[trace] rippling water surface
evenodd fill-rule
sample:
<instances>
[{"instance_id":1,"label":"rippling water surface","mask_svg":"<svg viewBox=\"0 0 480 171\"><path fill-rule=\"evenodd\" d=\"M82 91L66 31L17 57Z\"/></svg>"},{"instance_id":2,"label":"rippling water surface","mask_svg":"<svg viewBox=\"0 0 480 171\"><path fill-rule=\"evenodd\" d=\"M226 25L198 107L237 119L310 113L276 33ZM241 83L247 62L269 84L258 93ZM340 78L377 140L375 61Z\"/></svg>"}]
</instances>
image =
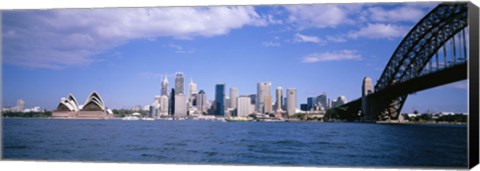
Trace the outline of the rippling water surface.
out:
<instances>
[{"instance_id":1,"label":"rippling water surface","mask_svg":"<svg viewBox=\"0 0 480 171\"><path fill-rule=\"evenodd\" d=\"M224 164L318 166L337 166L416 167L467 167L467 127L463 125L396 125L349 123L260 122L179 121L133 121L111 120L65 120L43 119L3 119L3 158L9 160L34 160L124 162L159 163Z\"/></svg>"}]
</instances>

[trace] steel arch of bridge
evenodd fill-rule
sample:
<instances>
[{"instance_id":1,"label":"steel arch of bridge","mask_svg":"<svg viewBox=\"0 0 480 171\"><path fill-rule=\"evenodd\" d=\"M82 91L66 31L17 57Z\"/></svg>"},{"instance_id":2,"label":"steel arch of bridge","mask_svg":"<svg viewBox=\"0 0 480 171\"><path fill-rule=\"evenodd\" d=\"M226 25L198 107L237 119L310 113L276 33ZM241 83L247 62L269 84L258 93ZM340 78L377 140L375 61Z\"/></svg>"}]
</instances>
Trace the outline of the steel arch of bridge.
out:
<instances>
[{"instance_id":1,"label":"steel arch of bridge","mask_svg":"<svg viewBox=\"0 0 480 171\"><path fill-rule=\"evenodd\" d=\"M390 86L419 76L424 68L430 60L446 42L457 33L467 27L467 21L468 3L442 3L435 8L416 24L404 38L395 51L389 61L375 87L375 91L380 91ZM407 95L403 95L391 100L389 104L381 114L381 116L393 117L394 118L398 115L406 99Z\"/></svg>"}]
</instances>

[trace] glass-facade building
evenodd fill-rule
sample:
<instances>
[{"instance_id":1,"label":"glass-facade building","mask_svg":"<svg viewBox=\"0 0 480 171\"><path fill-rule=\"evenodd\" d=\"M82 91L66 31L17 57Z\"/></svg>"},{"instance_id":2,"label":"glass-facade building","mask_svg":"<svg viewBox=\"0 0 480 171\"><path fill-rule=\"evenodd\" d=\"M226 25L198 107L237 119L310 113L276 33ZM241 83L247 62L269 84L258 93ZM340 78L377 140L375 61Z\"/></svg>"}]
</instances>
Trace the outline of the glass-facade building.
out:
<instances>
[{"instance_id":1,"label":"glass-facade building","mask_svg":"<svg viewBox=\"0 0 480 171\"><path fill-rule=\"evenodd\" d=\"M222 115L223 117L225 110L224 111L225 104L225 84L217 84L215 88L215 107L216 105L215 111L215 115Z\"/></svg>"}]
</instances>

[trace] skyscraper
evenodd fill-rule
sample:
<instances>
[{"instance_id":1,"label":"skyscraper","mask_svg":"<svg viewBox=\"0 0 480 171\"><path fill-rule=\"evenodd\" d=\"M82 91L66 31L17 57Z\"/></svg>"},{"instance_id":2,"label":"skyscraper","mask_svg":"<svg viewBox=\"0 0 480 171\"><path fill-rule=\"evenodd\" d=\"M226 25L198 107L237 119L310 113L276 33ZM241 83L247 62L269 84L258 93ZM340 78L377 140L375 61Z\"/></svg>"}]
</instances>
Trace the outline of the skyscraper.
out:
<instances>
[{"instance_id":1,"label":"skyscraper","mask_svg":"<svg viewBox=\"0 0 480 171\"><path fill-rule=\"evenodd\" d=\"M160 98L159 102L160 104L160 116L168 116L168 110L169 104L169 100L167 95L162 95Z\"/></svg>"},{"instance_id":2,"label":"skyscraper","mask_svg":"<svg viewBox=\"0 0 480 171\"><path fill-rule=\"evenodd\" d=\"M273 113L272 106L272 96L268 95L267 95L263 98L265 98L264 101L264 113L269 113L267 114Z\"/></svg>"},{"instance_id":3,"label":"skyscraper","mask_svg":"<svg viewBox=\"0 0 480 171\"><path fill-rule=\"evenodd\" d=\"M175 95L175 105L174 114L175 118L183 118L187 116L187 111L186 96L182 94L178 94L180 95Z\"/></svg>"},{"instance_id":4,"label":"skyscraper","mask_svg":"<svg viewBox=\"0 0 480 171\"><path fill-rule=\"evenodd\" d=\"M169 82L168 84L167 73L166 75L165 73L164 78L161 84L162 88L161 93L161 95L164 95L169 96L168 92L168 88Z\"/></svg>"},{"instance_id":5,"label":"skyscraper","mask_svg":"<svg viewBox=\"0 0 480 171\"><path fill-rule=\"evenodd\" d=\"M238 89L234 87L231 87L230 90L230 98L231 104L230 108L234 108L233 109L237 108L237 103Z\"/></svg>"},{"instance_id":6,"label":"skyscraper","mask_svg":"<svg viewBox=\"0 0 480 171\"><path fill-rule=\"evenodd\" d=\"M215 115L221 115L223 116L225 111L224 108L225 102L224 104L225 96L225 84L217 84L215 90L216 90L215 93Z\"/></svg>"},{"instance_id":7,"label":"skyscraper","mask_svg":"<svg viewBox=\"0 0 480 171\"><path fill-rule=\"evenodd\" d=\"M184 95L184 77L183 73L179 72L176 73L175 82L175 95L180 95L180 94Z\"/></svg>"},{"instance_id":8,"label":"skyscraper","mask_svg":"<svg viewBox=\"0 0 480 171\"><path fill-rule=\"evenodd\" d=\"M169 107L168 114L172 116L174 115L175 111L175 90L173 87L171 90L169 103Z\"/></svg>"},{"instance_id":9,"label":"skyscraper","mask_svg":"<svg viewBox=\"0 0 480 171\"><path fill-rule=\"evenodd\" d=\"M362 85L362 97L372 93L374 92L374 90L371 78L369 77L364 77Z\"/></svg>"},{"instance_id":10,"label":"skyscraper","mask_svg":"<svg viewBox=\"0 0 480 171\"><path fill-rule=\"evenodd\" d=\"M196 93L197 95L197 84L193 82L193 81L191 78L189 85L189 96L191 97L195 95Z\"/></svg>"},{"instance_id":11,"label":"skyscraper","mask_svg":"<svg viewBox=\"0 0 480 171\"><path fill-rule=\"evenodd\" d=\"M297 96L297 92L295 88L289 88L285 91L287 91L287 112L289 116L290 116L294 115L296 110Z\"/></svg>"},{"instance_id":12,"label":"skyscraper","mask_svg":"<svg viewBox=\"0 0 480 171\"><path fill-rule=\"evenodd\" d=\"M282 110L283 100L282 87L277 87L276 90L276 99L275 108L276 112L281 112Z\"/></svg>"},{"instance_id":13,"label":"skyscraper","mask_svg":"<svg viewBox=\"0 0 480 171\"><path fill-rule=\"evenodd\" d=\"M306 110L304 111L310 111L314 106L314 98L312 97L308 97L307 100L307 106L305 108Z\"/></svg>"},{"instance_id":14,"label":"skyscraper","mask_svg":"<svg viewBox=\"0 0 480 171\"><path fill-rule=\"evenodd\" d=\"M200 90L198 94L196 95L197 105L197 110L202 114L207 113L208 109L208 102L206 94L203 90Z\"/></svg>"},{"instance_id":15,"label":"skyscraper","mask_svg":"<svg viewBox=\"0 0 480 171\"><path fill-rule=\"evenodd\" d=\"M251 107L251 100L249 96L239 96L237 99L237 116L247 116L252 113L251 112L250 105Z\"/></svg>"},{"instance_id":16,"label":"skyscraper","mask_svg":"<svg viewBox=\"0 0 480 171\"><path fill-rule=\"evenodd\" d=\"M266 113L265 108L265 97L267 96L271 96L271 83L269 82L261 82L257 84L257 95L256 106L256 110L257 112Z\"/></svg>"}]
</instances>

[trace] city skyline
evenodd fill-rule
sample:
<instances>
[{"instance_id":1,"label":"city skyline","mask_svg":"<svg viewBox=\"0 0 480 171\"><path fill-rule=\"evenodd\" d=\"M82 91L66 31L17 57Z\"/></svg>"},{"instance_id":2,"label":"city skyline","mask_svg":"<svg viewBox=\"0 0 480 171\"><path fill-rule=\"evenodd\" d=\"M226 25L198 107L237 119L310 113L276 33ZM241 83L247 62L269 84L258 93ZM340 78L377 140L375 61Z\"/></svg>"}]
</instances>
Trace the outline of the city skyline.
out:
<instances>
[{"instance_id":1,"label":"city skyline","mask_svg":"<svg viewBox=\"0 0 480 171\"><path fill-rule=\"evenodd\" d=\"M196 8L165 8L92 10L16 11L5 11L2 19L4 46L3 106L14 105L18 99L25 99L26 107L37 106L53 109L58 102L58 98L67 93L82 95L95 90L102 94L109 108L128 108L138 105L151 104L152 97L160 94L159 90L164 74L186 73L181 81L194 79L198 90L204 90L209 100L214 100L215 84L226 83L225 91L236 86L239 95L247 95L256 93L256 83L268 81L272 83L270 91L271 102L275 102L273 87L297 88L297 109L301 103L306 103L308 97L316 97L325 92L331 100L344 95L349 101L361 97L362 78L369 76L375 84L388 60L405 33L423 16L436 5L429 3L410 3L390 4L307 5L220 7ZM422 92L418 92L408 98L404 108L406 112L416 109L422 111L427 109L441 111L466 112L466 80ZM158 26L143 22L144 26L129 25L120 27L119 33L107 33L100 30L118 25L117 19L132 19L125 16L113 17L107 14L117 14L123 11L141 15L147 21L153 21L149 14L154 17L165 17L164 12L171 12L174 17L182 16L188 11L217 20L213 21L204 21L195 18L166 18L170 24ZM65 39L69 42L39 44L27 43L27 39L18 35L24 33L35 40L53 40ZM75 21L85 16L86 26L69 22L59 26L51 25L69 19ZM96 16L103 17L107 22L107 28L94 26ZM42 32L38 33L20 29L31 24L37 24ZM206 29L193 28L175 29L190 23L199 24ZM326 19L330 10L338 10L338 18ZM399 11L408 10L413 11L405 16L395 16ZM174 75L169 75L170 88L175 88ZM58 16L55 19L44 18L50 15ZM158 30L145 29L151 26ZM236 21L231 21L229 17L235 17ZM59 29L65 32L56 33ZM39 34L44 33L48 38ZM357 14L363 18L353 16ZM126 33L125 37L119 34Z\"/></svg>"}]
</instances>

